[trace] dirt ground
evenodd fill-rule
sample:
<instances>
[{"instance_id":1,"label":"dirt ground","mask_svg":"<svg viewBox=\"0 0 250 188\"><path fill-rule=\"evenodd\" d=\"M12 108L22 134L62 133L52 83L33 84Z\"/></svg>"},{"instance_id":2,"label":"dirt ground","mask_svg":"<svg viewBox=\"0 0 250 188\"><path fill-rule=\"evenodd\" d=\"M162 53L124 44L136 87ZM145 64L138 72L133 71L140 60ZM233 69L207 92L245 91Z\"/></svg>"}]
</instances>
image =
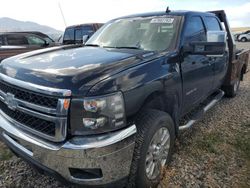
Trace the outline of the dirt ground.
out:
<instances>
[{"instance_id":1,"label":"dirt ground","mask_svg":"<svg viewBox=\"0 0 250 188\"><path fill-rule=\"evenodd\" d=\"M232 99L225 98L205 115L203 119L196 123L193 128L180 134L180 136L175 145L175 153L172 161L170 165L164 169L164 176L159 187L240 187L244 188L250 187L250 73L248 73L241 84L238 95ZM34 187L66 187L54 179L40 174L24 162L16 157L0 142L0 187L21 187L25 188ZM238 48L250 48L250 42L246 43L238 43Z\"/></svg>"}]
</instances>

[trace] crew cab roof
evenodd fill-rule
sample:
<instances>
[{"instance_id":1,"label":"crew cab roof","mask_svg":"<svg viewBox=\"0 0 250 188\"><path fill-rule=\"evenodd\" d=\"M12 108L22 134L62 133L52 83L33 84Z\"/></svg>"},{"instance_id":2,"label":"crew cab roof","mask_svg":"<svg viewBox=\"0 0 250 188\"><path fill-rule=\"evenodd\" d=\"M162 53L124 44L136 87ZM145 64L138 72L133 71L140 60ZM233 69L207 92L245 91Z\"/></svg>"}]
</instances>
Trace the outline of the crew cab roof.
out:
<instances>
[{"instance_id":1,"label":"crew cab roof","mask_svg":"<svg viewBox=\"0 0 250 188\"><path fill-rule=\"evenodd\" d=\"M188 16L197 15L210 16L214 16L215 14L207 12L190 11L180 10L176 10L178 11L171 11L166 13L165 11L157 12L152 12L139 14L135 14L127 16L116 18L119 19L129 18L138 17L146 17L161 16L165 15L182 16Z\"/></svg>"},{"instance_id":2,"label":"crew cab roof","mask_svg":"<svg viewBox=\"0 0 250 188\"><path fill-rule=\"evenodd\" d=\"M86 26L90 25L93 25L98 24L96 25L100 24L103 25L103 23L83 23L85 24L81 24L71 25L67 27L66 28L66 29L71 28L78 27L85 26L88 25Z\"/></svg>"}]
</instances>

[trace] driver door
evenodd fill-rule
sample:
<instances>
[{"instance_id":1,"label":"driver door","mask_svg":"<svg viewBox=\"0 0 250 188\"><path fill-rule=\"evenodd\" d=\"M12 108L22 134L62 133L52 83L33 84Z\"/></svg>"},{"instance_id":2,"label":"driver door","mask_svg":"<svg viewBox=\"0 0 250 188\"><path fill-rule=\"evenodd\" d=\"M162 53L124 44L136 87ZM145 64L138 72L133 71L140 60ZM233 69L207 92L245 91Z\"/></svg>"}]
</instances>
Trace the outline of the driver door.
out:
<instances>
[{"instance_id":1,"label":"driver door","mask_svg":"<svg viewBox=\"0 0 250 188\"><path fill-rule=\"evenodd\" d=\"M213 68L209 62L209 58L205 55L185 54L183 60L181 63L183 80L183 113L185 113L192 109L192 108L202 100L207 97L209 93L212 89L213 83ZM185 29L184 40L184 45L189 45L190 42L196 42L200 41L201 42L206 41L206 32L202 18L199 16L192 16L187 20Z\"/></svg>"}]
</instances>

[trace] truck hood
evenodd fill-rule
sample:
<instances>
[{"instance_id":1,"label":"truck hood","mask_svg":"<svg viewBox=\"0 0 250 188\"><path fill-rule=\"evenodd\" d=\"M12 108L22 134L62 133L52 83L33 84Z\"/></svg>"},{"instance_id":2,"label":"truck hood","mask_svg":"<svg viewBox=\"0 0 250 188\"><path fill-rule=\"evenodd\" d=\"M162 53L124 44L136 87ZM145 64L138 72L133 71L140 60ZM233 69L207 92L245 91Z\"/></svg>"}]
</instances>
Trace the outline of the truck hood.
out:
<instances>
[{"instance_id":1,"label":"truck hood","mask_svg":"<svg viewBox=\"0 0 250 188\"><path fill-rule=\"evenodd\" d=\"M150 59L154 58L156 54L139 50L128 50L107 49L95 47L84 47L64 46L56 47L30 52L9 58L3 61L0 66L0 73L4 74L10 77L27 82L48 87L64 89L69 89L72 91L72 95L85 95L91 86L106 78L123 70L136 65Z\"/></svg>"}]
</instances>

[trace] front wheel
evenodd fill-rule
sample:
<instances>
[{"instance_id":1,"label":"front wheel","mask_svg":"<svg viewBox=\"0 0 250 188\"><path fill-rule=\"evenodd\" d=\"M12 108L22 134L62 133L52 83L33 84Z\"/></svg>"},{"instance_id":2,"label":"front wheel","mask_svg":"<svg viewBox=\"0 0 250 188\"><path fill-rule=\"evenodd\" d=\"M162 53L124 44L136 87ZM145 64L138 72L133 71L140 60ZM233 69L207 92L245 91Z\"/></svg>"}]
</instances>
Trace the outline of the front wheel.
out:
<instances>
[{"instance_id":1,"label":"front wheel","mask_svg":"<svg viewBox=\"0 0 250 188\"><path fill-rule=\"evenodd\" d=\"M171 118L167 113L156 110L150 109L142 112L137 118L136 124L137 126L137 134L136 138L134 154L131 166L131 170L129 179L129 183L128 187L142 187L144 188L157 187L161 179L163 167L170 162L170 160L172 153L175 136L175 131L174 124Z\"/></svg>"}]
</instances>

